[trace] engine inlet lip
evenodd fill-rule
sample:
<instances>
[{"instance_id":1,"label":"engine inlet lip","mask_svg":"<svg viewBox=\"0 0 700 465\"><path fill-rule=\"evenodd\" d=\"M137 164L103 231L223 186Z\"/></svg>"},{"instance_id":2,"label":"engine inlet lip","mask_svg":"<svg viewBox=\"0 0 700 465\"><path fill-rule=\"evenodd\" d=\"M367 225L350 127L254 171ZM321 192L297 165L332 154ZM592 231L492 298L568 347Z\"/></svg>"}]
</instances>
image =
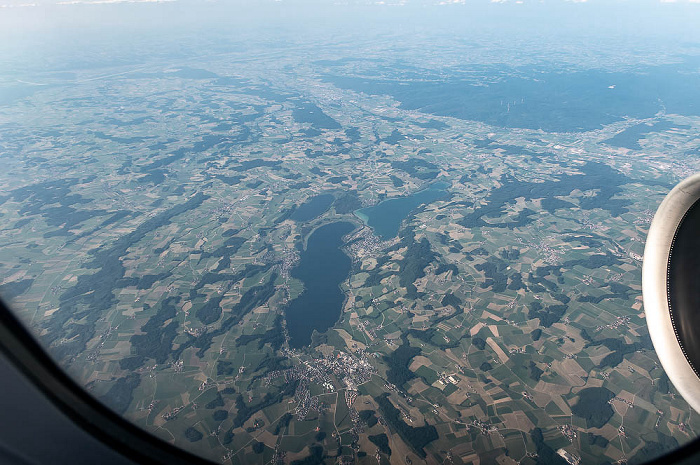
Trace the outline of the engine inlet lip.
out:
<instances>
[{"instance_id":1,"label":"engine inlet lip","mask_svg":"<svg viewBox=\"0 0 700 465\"><path fill-rule=\"evenodd\" d=\"M666 284L667 299L670 317L676 338L685 358L696 375L700 378L698 367L700 360L700 354L699 347L689 341L689 333L695 328L700 331L700 325L695 324L689 328L684 322L682 317L693 311L693 306L684 301L679 294L700 293L700 287L694 289L688 286L687 282L683 283L681 291L677 292L679 275L687 273L683 266L687 264L688 258L692 258L692 249L690 254L686 254L693 245L688 244L689 227L688 220L697 222L700 214L700 199L695 201L691 207L686 210L677 227L669 250L667 265Z\"/></svg>"},{"instance_id":2,"label":"engine inlet lip","mask_svg":"<svg viewBox=\"0 0 700 465\"><path fill-rule=\"evenodd\" d=\"M697 248L700 256L700 244L696 247L689 246L696 241L689 241L685 225L691 227L694 223L700 229L700 172L679 183L662 201L649 228L644 252L642 272L642 288L644 307L649 333L657 355L665 371L675 388L688 402L693 409L700 412L700 345L692 344L693 327L687 323L694 320L688 308L688 302L692 302L695 293L700 300L700 286L690 286L691 277L678 283L678 272L694 261L688 258L688 252ZM681 296L690 296L686 300Z\"/></svg>"}]
</instances>

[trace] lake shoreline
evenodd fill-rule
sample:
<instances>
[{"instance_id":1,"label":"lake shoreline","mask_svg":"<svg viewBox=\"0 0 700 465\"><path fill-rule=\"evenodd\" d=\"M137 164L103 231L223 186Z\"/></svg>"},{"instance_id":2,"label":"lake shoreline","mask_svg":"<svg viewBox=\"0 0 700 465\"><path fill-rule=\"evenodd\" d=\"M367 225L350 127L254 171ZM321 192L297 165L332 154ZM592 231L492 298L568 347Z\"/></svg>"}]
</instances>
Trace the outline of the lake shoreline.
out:
<instances>
[{"instance_id":1,"label":"lake shoreline","mask_svg":"<svg viewBox=\"0 0 700 465\"><path fill-rule=\"evenodd\" d=\"M301 255L299 264L292 270L292 277L300 280L304 286L302 293L289 303L285 311L290 347L299 349L311 345L311 337L314 331L322 333L335 326L342 316L344 306L348 297L341 285L350 275L352 264L351 258L343 249L343 237L356 230L357 225L349 221L338 221L323 225L312 232L307 240L307 246Z\"/></svg>"}]
</instances>

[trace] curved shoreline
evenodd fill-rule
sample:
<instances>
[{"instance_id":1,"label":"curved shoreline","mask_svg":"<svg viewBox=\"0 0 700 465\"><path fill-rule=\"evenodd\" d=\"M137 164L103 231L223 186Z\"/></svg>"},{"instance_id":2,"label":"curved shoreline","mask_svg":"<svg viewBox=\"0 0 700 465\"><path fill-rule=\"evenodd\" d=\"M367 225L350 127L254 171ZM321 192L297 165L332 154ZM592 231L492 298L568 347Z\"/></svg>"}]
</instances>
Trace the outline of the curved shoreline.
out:
<instances>
[{"instance_id":1,"label":"curved shoreline","mask_svg":"<svg viewBox=\"0 0 700 465\"><path fill-rule=\"evenodd\" d=\"M313 331L324 332L335 325L340 318L347 296L340 286L349 276L353 260L342 250L343 237L356 229L356 225L348 221L339 221L319 227L308 237L306 249L302 252L299 264L291 271L293 277L302 281L304 289L300 295L290 302L285 311L285 317L289 334L289 343L291 348L300 348L310 344Z\"/></svg>"}]
</instances>

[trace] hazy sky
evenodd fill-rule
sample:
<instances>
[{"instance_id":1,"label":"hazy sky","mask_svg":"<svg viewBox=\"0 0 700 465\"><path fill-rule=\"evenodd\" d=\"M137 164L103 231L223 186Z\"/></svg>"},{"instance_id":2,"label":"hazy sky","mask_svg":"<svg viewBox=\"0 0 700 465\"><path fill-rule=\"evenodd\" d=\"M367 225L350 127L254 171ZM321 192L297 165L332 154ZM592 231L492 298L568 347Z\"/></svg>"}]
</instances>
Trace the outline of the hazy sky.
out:
<instances>
[{"instance_id":1,"label":"hazy sky","mask_svg":"<svg viewBox=\"0 0 700 465\"><path fill-rule=\"evenodd\" d=\"M327 40L330 36L374 34L416 31L458 35L465 38L500 37L517 41L527 41L536 36L552 42L579 36L582 43L609 43L614 46L619 41L634 42L666 41L685 46L696 44L700 48L700 0L389 0L265 0L259 1L147 0L0 0L0 52L15 50L15 56L37 47L34 42L43 40L53 44L65 39L91 41L96 38L121 37L132 39L140 34L208 34L212 31L222 31L233 34L240 30L263 38L277 33L315 35L317 40ZM666 45L670 50L679 46Z\"/></svg>"},{"instance_id":2,"label":"hazy sky","mask_svg":"<svg viewBox=\"0 0 700 465\"><path fill-rule=\"evenodd\" d=\"M123 14L150 15L156 14L177 16L178 12L196 10L201 13L226 11L235 14L274 15L292 10L319 15L332 15L337 13L340 19L349 9L366 14L379 14L402 15L401 11L416 13L420 12L416 19L425 14L446 15L459 18L465 15L483 16L489 19L522 17L523 21L534 22L538 20L544 22L561 17L584 22L593 19L624 24L644 20L644 24L665 24L669 21L687 23L700 17L700 0L236 0L232 1L226 0L0 0L0 21L34 18L43 18L48 22L57 22L69 16L90 18L91 21L108 21L110 16Z\"/></svg>"}]
</instances>

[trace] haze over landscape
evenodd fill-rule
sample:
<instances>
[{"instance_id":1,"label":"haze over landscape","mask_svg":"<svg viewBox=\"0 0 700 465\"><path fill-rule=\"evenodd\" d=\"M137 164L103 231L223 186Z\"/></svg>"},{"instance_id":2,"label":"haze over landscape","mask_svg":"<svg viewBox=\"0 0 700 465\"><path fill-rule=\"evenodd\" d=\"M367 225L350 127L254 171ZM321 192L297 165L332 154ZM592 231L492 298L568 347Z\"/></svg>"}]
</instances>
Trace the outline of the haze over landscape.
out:
<instances>
[{"instance_id":1,"label":"haze over landscape","mask_svg":"<svg viewBox=\"0 0 700 465\"><path fill-rule=\"evenodd\" d=\"M700 422L663 373L649 339L641 296L641 265L645 238L653 213L672 185L700 169L700 5L693 2L591 2L179 2L10 2L0 10L0 292L55 360L93 395L149 433L218 463L361 464L639 464L696 438Z\"/></svg>"}]
</instances>

